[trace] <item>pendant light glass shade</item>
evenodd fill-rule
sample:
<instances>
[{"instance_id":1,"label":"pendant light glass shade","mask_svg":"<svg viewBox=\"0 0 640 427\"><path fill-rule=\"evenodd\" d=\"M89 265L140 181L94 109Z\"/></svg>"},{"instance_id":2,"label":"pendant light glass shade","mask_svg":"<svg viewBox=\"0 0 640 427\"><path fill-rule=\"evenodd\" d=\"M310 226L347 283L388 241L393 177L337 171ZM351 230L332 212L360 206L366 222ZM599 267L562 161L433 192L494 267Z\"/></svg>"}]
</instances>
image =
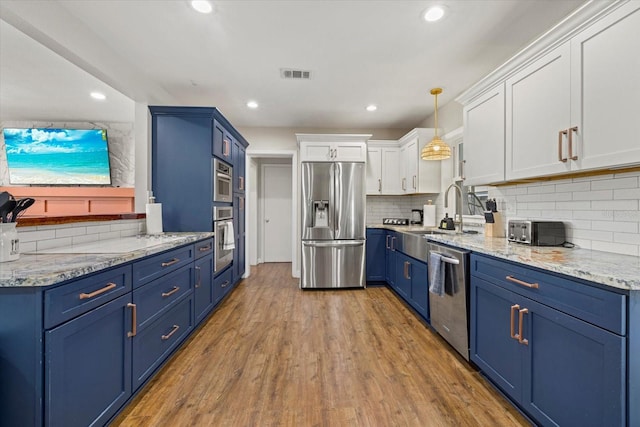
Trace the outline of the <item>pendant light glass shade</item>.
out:
<instances>
[{"instance_id":1,"label":"pendant light glass shade","mask_svg":"<svg viewBox=\"0 0 640 427\"><path fill-rule=\"evenodd\" d=\"M438 111L437 96L442 92L442 88L435 88L430 91L431 94L435 96L435 134L431 141L422 148L421 153L421 159L426 160L443 160L451 157L451 149L438 135Z\"/></svg>"}]
</instances>

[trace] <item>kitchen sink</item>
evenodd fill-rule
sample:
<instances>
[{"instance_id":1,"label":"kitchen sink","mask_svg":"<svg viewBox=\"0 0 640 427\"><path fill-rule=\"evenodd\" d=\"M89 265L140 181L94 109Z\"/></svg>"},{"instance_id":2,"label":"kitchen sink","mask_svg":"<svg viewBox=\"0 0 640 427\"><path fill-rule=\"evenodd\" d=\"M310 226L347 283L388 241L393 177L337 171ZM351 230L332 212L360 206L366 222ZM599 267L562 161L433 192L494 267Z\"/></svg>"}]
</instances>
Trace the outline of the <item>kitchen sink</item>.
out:
<instances>
[{"instance_id":1,"label":"kitchen sink","mask_svg":"<svg viewBox=\"0 0 640 427\"><path fill-rule=\"evenodd\" d=\"M445 234L444 232L432 230L417 230L415 231L406 231L406 233L414 234L419 235L438 235Z\"/></svg>"}]
</instances>

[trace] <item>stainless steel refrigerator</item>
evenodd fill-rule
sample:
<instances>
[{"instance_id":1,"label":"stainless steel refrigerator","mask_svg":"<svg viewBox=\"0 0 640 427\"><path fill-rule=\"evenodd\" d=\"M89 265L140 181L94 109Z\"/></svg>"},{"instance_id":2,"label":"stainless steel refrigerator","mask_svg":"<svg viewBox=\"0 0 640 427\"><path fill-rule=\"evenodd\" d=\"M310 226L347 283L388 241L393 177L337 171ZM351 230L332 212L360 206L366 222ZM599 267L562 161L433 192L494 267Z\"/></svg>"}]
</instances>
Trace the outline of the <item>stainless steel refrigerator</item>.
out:
<instances>
[{"instance_id":1,"label":"stainless steel refrigerator","mask_svg":"<svg viewBox=\"0 0 640 427\"><path fill-rule=\"evenodd\" d=\"M365 287L365 206L366 202L365 179L365 163L345 162L302 162L302 263L300 288L338 288Z\"/></svg>"}]
</instances>

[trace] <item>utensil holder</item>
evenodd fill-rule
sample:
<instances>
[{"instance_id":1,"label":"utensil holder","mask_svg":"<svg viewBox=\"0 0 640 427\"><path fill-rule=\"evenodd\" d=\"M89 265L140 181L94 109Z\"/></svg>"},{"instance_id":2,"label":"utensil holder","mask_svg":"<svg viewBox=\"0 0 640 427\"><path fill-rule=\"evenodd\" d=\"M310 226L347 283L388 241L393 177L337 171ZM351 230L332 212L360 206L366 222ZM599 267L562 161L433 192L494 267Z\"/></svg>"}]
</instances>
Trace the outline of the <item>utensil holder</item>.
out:
<instances>
[{"instance_id":1,"label":"utensil holder","mask_svg":"<svg viewBox=\"0 0 640 427\"><path fill-rule=\"evenodd\" d=\"M0 223L0 262L4 262L17 260L19 257L19 241L18 234L16 230L16 223Z\"/></svg>"},{"instance_id":2,"label":"utensil holder","mask_svg":"<svg viewBox=\"0 0 640 427\"><path fill-rule=\"evenodd\" d=\"M499 212L493 212L493 216L494 222L485 224L485 237L506 237L504 222L502 214Z\"/></svg>"}]
</instances>

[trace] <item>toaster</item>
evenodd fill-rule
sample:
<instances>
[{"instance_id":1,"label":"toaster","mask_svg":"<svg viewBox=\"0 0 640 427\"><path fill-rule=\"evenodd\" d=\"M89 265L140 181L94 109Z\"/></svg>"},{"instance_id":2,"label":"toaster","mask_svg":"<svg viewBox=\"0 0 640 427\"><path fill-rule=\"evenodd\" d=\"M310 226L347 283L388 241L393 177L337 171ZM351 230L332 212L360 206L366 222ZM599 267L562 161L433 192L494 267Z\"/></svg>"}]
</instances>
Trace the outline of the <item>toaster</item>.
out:
<instances>
[{"instance_id":1,"label":"toaster","mask_svg":"<svg viewBox=\"0 0 640 427\"><path fill-rule=\"evenodd\" d=\"M566 242L566 237L565 224L560 221L515 220L508 220L508 241L537 246L560 246Z\"/></svg>"}]
</instances>

